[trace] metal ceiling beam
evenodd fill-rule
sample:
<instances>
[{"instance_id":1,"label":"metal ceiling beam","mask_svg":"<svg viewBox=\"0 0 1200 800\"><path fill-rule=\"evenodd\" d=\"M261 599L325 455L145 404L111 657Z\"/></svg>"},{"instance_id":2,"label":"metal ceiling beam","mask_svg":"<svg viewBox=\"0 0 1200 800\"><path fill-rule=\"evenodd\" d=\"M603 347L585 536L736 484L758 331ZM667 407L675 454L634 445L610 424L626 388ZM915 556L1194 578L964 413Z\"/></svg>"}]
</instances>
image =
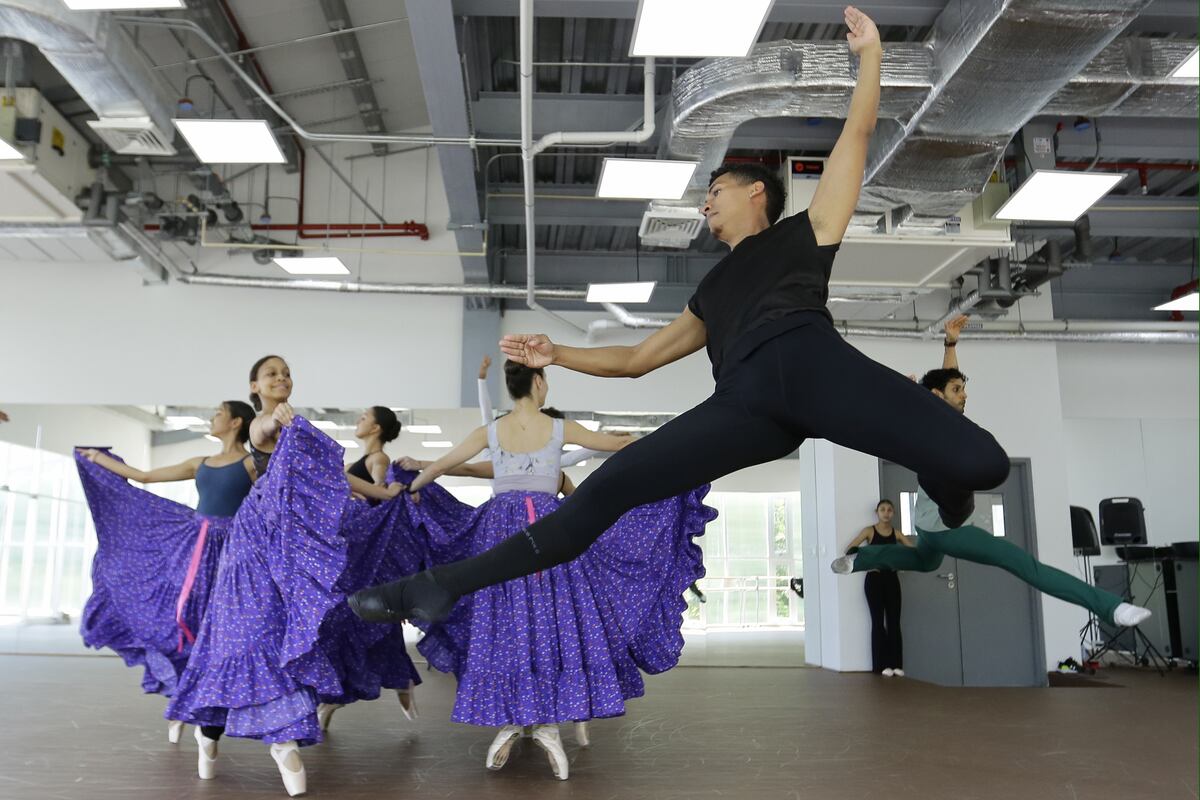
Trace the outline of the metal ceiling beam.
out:
<instances>
[{"instance_id":1,"label":"metal ceiling beam","mask_svg":"<svg viewBox=\"0 0 1200 800\"><path fill-rule=\"evenodd\" d=\"M1197 220L1200 215L1200 206L1193 197L1116 196L1109 195L1087 211L1092 237L1197 238Z\"/></svg>"},{"instance_id":2,"label":"metal ceiling beam","mask_svg":"<svg viewBox=\"0 0 1200 800\"><path fill-rule=\"evenodd\" d=\"M645 209L645 200L597 200L594 186L560 186L538 184L535 194L538 226L563 225L580 225L639 226ZM492 187L487 198L487 221L489 225L524 225L524 211L523 198L519 184L503 184Z\"/></svg>"},{"instance_id":3,"label":"metal ceiling beam","mask_svg":"<svg viewBox=\"0 0 1200 800\"><path fill-rule=\"evenodd\" d=\"M1197 8L1194 0L1154 0L1130 28L1140 32L1180 33L1193 36L1197 31ZM638 0L539 0L535 7L537 17L560 18L607 18L632 19L636 17ZM873 19L880 25L931 26L947 4L945 0L879 0L868 9ZM844 0L776 0L767 21L773 23L842 23ZM518 16L518 0L452 0L453 11L456 16Z\"/></svg>"},{"instance_id":4,"label":"metal ceiling beam","mask_svg":"<svg viewBox=\"0 0 1200 800\"><path fill-rule=\"evenodd\" d=\"M467 101L459 56L460 52L452 7L441 0L407 0L406 7L422 86L433 134L437 136L468 137L471 133L467 112ZM449 209L450 226L455 232L458 250L462 252L481 252L483 248L483 229L479 212L475 157L471 149L463 147L438 146L437 153ZM481 256L461 256L465 283L484 283L488 281L486 259Z\"/></svg>"},{"instance_id":5,"label":"metal ceiling beam","mask_svg":"<svg viewBox=\"0 0 1200 800\"><path fill-rule=\"evenodd\" d=\"M367 132L381 132L384 128L381 110L364 59L356 33L347 33L337 39L335 45L347 79L363 81L352 88L359 115ZM321 8L331 31L353 27L345 0L321 0ZM387 145L375 142L371 148L376 155L384 155L387 151Z\"/></svg>"}]
</instances>

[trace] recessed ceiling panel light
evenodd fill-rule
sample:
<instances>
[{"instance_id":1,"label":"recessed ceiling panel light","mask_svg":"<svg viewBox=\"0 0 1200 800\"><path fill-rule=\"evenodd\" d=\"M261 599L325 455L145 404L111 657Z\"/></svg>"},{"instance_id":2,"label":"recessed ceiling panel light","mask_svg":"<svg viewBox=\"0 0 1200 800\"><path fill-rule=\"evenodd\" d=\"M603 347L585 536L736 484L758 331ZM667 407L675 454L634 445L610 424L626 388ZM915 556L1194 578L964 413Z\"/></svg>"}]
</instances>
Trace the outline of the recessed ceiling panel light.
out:
<instances>
[{"instance_id":1,"label":"recessed ceiling panel light","mask_svg":"<svg viewBox=\"0 0 1200 800\"><path fill-rule=\"evenodd\" d=\"M285 158L266 120L175 119L174 123L198 158L206 163L285 163Z\"/></svg>"},{"instance_id":2,"label":"recessed ceiling panel light","mask_svg":"<svg viewBox=\"0 0 1200 800\"><path fill-rule=\"evenodd\" d=\"M644 303L649 302L657 282L637 282L635 283L611 283L589 284L586 300L593 303Z\"/></svg>"},{"instance_id":3,"label":"recessed ceiling panel light","mask_svg":"<svg viewBox=\"0 0 1200 800\"><path fill-rule=\"evenodd\" d=\"M1197 48L1168 75L1172 78L1183 78L1200 79L1200 48Z\"/></svg>"},{"instance_id":4,"label":"recessed ceiling panel light","mask_svg":"<svg viewBox=\"0 0 1200 800\"><path fill-rule=\"evenodd\" d=\"M416 424L407 426L403 429L410 433L426 435L438 435L442 434L442 430L440 426L427 424Z\"/></svg>"},{"instance_id":5,"label":"recessed ceiling panel light","mask_svg":"<svg viewBox=\"0 0 1200 800\"><path fill-rule=\"evenodd\" d=\"M1053 170L1036 170L995 214L995 219L1008 220L1074 222L1127 176L1123 173L1084 172Z\"/></svg>"},{"instance_id":6,"label":"recessed ceiling panel light","mask_svg":"<svg viewBox=\"0 0 1200 800\"><path fill-rule=\"evenodd\" d=\"M24 156L21 151L6 141L0 139L0 160L23 160Z\"/></svg>"},{"instance_id":7,"label":"recessed ceiling panel light","mask_svg":"<svg viewBox=\"0 0 1200 800\"><path fill-rule=\"evenodd\" d=\"M1155 307L1154 310L1159 311L1188 311L1195 312L1200 311L1200 293L1193 292L1193 293L1180 297Z\"/></svg>"},{"instance_id":8,"label":"recessed ceiling panel light","mask_svg":"<svg viewBox=\"0 0 1200 800\"><path fill-rule=\"evenodd\" d=\"M449 441L426 441L422 442L422 446L429 448L448 448L453 446L453 443Z\"/></svg>"},{"instance_id":9,"label":"recessed ceiling panel light","mask_svg":"<svg viewBox=\"0 0 1200 800\"><path fill-rule=\"evenodd\" d=\"M736 2L721 0L640 0L630 54L635 57L666 56L700 58L714 56L745 57L757 39L774 0L740 0Z\"/></svg>"},{"instance_id":10,"label":"recessed ceiling panel light","mask_svg":"<svg viewBox=\"0 0 1200 800\"><path fill-rule=\"evenodd\" d=\"M71 10L96 11L103 10L123 10L176 9L182 9L186 8L184 0L64 0L64 4Z\"/></svg>"},{"instance_id":11,"label":"recessed ceiling panel light","mask_svg":"<svg viewBox=\"0 0 1200 800\"><path fill-rule=\"evenodd\" d=\"M682 198L697 166L695 162L646 159L605 158L602 168L596 196L610 198L655 199L677 200Z\"/></svg>"},{"instance_id":12,"label":"recessed ceiling panel light","mask_svg":"<svg viewBox=\"0 0 1200 800\"><path fill-rule=\"evenodd\" d=\"M277 257L273 259L275 263L289 273L295 275L342 275L349 274L349 270L339 258L335 257Z\"/></svg>"}]
</instances>

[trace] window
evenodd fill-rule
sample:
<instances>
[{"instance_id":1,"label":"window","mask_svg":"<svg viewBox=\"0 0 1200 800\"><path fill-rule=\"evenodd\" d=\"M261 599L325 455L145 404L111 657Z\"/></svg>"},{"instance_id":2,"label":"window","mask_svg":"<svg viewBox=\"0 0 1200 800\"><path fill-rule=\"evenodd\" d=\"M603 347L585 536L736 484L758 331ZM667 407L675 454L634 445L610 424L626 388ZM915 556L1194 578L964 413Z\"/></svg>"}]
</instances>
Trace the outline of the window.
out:
<instances>
[{"instance_id":1,"label":"window","mask_svg":"<svg viewBox=\"0 0 1200 800\"><path fill-rule=\"evenodd\" d=\"M704 501L718 510L719 515L697 541L705 555L706 577L698 583L707 598L703 605L691 591L686 595L689 605L684 623L691 627L725 626L746 627L803 625L803 601L790 589L791 579L802 574L799 493L747 493L713 492Z\"/></svg>"}]
</instances>

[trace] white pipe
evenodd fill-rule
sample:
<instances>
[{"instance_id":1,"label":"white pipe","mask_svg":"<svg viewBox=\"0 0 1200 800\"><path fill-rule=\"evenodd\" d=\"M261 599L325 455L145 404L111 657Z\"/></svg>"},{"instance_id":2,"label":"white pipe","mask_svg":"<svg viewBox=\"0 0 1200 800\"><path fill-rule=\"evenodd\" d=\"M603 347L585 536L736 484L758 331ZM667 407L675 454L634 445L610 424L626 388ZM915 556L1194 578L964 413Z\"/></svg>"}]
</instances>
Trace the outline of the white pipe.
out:
<instances>
[{"instance_id":1,"label":"white pipe","mask_svg":"<svg viewBox=\"0 0 1200 800\"><path fill-rule=\"evenodd\" d=\"M606 302L601 304L623 327L636 329L659 328L666 328L672 320L666 319L636 316L621 306L613 303Z\"/></svg>"},{"instance_id":2,"label":"white pipe","mask_svg":"<svg viewBox=\"0 0 1200 800\"><path fill-rule=\"evenodd\" d=\"M539 312L590 336L591 332L548 310L537 302L535 293L536 279L536 244L533 159L539 153L549 147L565 144L637 143L647 141L654 133L655 68L653 58L646 58L644 65L644 115L642 127L636 131L604 132L556 132L545 135L534 144L533 139L532 105L533 97L533 31L534 23L533 0L521 0L519 23L519 60L521 139L524 211L526 234L526 304L532 310Z\"/></svg>"},{"instance_id":3,"label":"white pipe","mask_svg":"<svg viewBox=\"0 0 1200 800\"><path fill-rule=\"evenodd\" d=\"M964 313L979 303L982 299L979 291L975 290L952 305L942 316L926 327L924 334L927 339L939 333L945 324L952 319Z\"/></svg>"}]
</instances>

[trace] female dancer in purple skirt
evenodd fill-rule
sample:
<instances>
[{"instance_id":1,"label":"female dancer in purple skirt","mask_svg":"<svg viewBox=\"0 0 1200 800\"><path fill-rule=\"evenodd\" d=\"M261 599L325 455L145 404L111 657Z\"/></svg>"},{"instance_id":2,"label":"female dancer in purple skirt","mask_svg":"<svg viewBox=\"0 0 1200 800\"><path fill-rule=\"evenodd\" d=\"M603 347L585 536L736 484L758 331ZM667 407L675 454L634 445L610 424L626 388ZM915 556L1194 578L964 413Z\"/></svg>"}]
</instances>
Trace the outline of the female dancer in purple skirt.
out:
<instances>
[{"instance_id":1,"label":"female dancer in purple skirt","mask_svg":"<svg viewBox=\"0 0 1200 800\"><path fill-rule=\"evenodd\" d=\"M399 625L384 628L359 621L343 603L326 620L322 629L331 632L326 648L335 664L349 665L340 672L349 691L336 698L323 698L318 708L318 718L323 730L328 730L334 711L355 700L376 698L380 687L394 687L404 716L411 721L418 718L414 689L422 681L404 645L403 633ZM398 501L383 509L369 501L352 503L342 529L351 543L350 565L359 567L348 571L341 582L356 589L372 583L378 575L402 576L405 572L401 565L417 566L423 562L422 554L411 539L407 513ZM397 481L389 474L390 462L383 445L398 438L402 426L395 413L385 406L372 406L362 412L356 423L355 434L365 454L346 468L347 476L382 487ZM371 549L371 556L360 553L361 549ZM354 498L363 499L357 490ZM399 481L406 485L412 479Z\"/></svg>"},{"instance_id":2,"label":"female dancer in purple skirt","mask_svg":"<svg viewBox=\"0 0 1200 800\"><path fill-rule=\"evenodd\" d=\"M81 479L97 530L98 546L92 567L93 591L84 608L80 633L89 647L114 649L128 665L144 667L143 691L173 695L204 613L229 523L251 489L256 473L245 447L254 413L249 404L233 400L224 402L211 419L211 434L222 441L219 455L193 458L180 464L147 471L138 470L107 453L94 449L78 450L76 456ZM194 510L130 485L126 479L145 484L195 479L200 502ZM177 744L184 724L171 720L168 730L168 741Z\"/></svg>"},{"instance_id":3,"label":"female dancer in purple skirt","mask_svg":"<svg viewBox=\"0 0 1200 800\"><path fill-rule=\"evenodd\" d=\"M554 776L566 780L569 768L557 724L624 714L624 701L645 692L638 666L656 672L673 666L683 644L679 632L685 587L703 574L700 550L692 541L716 514L700 502L708 487L631 512L600 539L600 546L574 562L487 589L463 599L444 622L431 626L418 647L434 667L456 674L458 685L453 721L501 727L486 755L488 769L501 769L525 726L532 726L533 740L547 753ZM607 452L621 449L630 439L589 431L575 422L552 418L541 411L548 389L543 372L508 361L504 372L515 406L511 414L470 434L466 440L419 475L408 491L417 493L438 477L488 447L493 462L495 496L472 514L462 529L449 529L426 512L424 499L410 508L428 537L427 546L435 563L474 555L557 508L562 479L559 454L564 441Z\"/></svg>"},{"instance_id":4,"label":"female dancer in purple skirt","mask_svg":"<svg viewBox=\"0 0 1200 800\"><path fill-rule=\"evenodd\" d=\"M251 400L261 412L250 425L251 453L259 479L232 522L200 632L167 712L168 718L202 726L197 729L199 775L203 779L214 778L219 735L223 733L267 742L289 795L304 793L307 779L297 748L323 739L316 709L320 698L347 694L346 664L336 665L330 657L329 634L322 631L322 623L345 599L345 576L352 565L351 544L342 529L350 502L350 490L384 501L395 495L401 487L384 488L343 473L343 448L296 415L288 402L292 389L290 370L281 357L269 356L259 360L250 371Z\"/></svg>"}]
</instances>

